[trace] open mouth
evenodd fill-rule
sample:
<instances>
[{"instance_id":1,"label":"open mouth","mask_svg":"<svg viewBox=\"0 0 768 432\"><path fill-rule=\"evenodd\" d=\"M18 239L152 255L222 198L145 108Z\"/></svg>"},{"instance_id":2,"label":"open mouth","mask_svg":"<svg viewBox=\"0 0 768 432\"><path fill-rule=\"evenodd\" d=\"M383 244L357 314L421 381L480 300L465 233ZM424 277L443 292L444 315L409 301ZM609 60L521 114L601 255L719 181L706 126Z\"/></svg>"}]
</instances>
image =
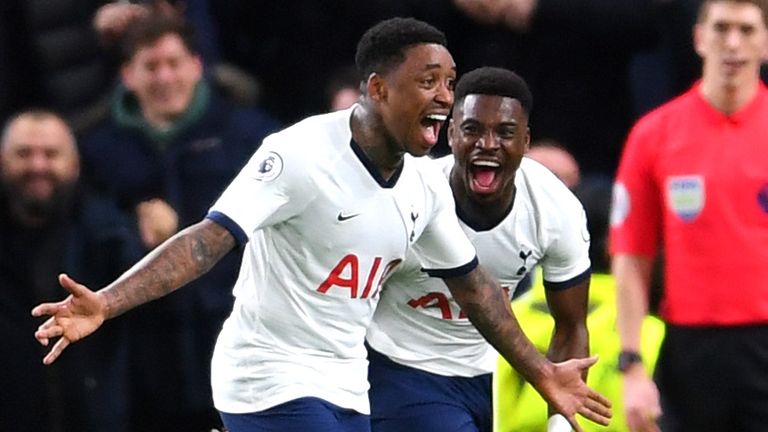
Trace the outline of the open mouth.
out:
<instances>
[{"instance_id":1,"label":"open mouth","mask_svg":"<svg viewBox=\"0 0 768 432\"><path fill-rule=\"evenodd\" d=\"M472 190L478 193L491 193L495 191L498 183L498 176L500 169L500 165L498 162L485 160L477 160L471 163L470 170Z\"/></svg>"},{"instance_id":2,"label":"open mouth","mask_svg":"<svg viewBox=\"0 0 768 432\"><path fill-rule=\"evenodd\" d=\"M430 146L434 146L437 142L439 133L443 123L447 120L447 115L432 113L434 114L429 114L424 117L421 122L423 136L425 140Z\"/></svg>"}]
</instances>

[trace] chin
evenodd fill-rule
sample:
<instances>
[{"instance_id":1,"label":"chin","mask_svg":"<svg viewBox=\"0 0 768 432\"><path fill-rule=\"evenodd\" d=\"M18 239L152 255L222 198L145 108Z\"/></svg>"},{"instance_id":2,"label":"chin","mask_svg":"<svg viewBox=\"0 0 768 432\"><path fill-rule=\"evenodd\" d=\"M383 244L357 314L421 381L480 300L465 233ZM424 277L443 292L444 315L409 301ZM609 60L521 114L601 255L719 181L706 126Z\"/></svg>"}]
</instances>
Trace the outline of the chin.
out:
<instances>
[{"instance_id":1,"label":"chin","mask_svg":"<svg viewBox=\"0 0 768 432\"><path fill-rule=\"evenodd\" d=\"M478 190L474 188L470 188L470 195L474 201L487 204L487 203L492 202L498 200L498 195L496 189L490 190L485 189L481 190Z\"/></svg>"}]
</instances>

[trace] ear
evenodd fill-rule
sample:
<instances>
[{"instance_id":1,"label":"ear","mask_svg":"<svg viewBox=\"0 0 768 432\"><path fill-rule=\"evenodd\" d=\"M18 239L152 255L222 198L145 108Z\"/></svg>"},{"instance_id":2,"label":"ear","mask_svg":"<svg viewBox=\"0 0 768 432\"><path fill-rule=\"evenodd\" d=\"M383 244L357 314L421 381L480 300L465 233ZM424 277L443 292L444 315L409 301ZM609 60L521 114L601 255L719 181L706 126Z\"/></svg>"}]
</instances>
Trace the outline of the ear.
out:
<instances>
[{"instance_id":1,"label":"ear","mask_svg":"<svg viewBox=\"0 0 768 432\"><path fill-rule=\"evenodd\" d=\"M764 64L768 64L768 32L766 32L766 34L764 42L764 48L762 57L762 61Z\"/></svg>"},{"instance_id":2,"label":"ear","mask_svg":"<svg viewBox=\"0 0 768 432\"><path fill-rule=\"evenodd\" d=\"M525 152L527 153L530 148L531 138L531 134L530 127L526 127L525 147Z\"/></svg>"},{"instance_id":3,"label":"ear","mask_svg":"<svg viewBox=\"0 0 768 432\"><path fill-rule=\"evenodd\" d=\"M387 87L386 82L382 76L375 72L374 72L369 75L366 84L366 91L370 98L377 102L386 101L387 97Z\"/></svg>"},{"instance_id":4,"label":"ear","mask_svg":"<svg viewBox=\"0 0 768 432\"><path fill-rule=\"evenodd\" d=\"M702 35L703 29L701 24L696 24L693 28L693 45L695 50L699 57L703 59L704 53Z\"/></svg>"},{"instance_id":5,"label":"ear","mask_svg":"<svg viewBox=\"0 0 768 432\"><path fill-rule=\"evenodd\" d=\"M203 77L203 63L202 58L198 55L193 55L192 62L193 60L193 67L195 70L196 77L196 81L200 81Z\"/></svg>"},{"instance_id":6,"label":"ear","mask_svg":"<svg viewBox=\"0 0 768 432\"><path fill-rule=\"evenodd\" d=\"M450 118L449 121L446 135L449 147L453 148L454 142L455 124L453 118Z\"/></svg>"}]
</instances>

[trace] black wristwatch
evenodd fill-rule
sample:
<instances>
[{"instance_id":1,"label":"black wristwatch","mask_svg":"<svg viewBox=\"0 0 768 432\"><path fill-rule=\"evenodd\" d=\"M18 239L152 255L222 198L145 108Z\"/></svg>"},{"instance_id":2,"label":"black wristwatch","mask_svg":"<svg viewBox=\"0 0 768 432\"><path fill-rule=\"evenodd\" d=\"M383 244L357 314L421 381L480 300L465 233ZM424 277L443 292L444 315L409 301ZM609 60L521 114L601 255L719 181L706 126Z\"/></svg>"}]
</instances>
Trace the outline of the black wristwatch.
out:
<instances>
[{"instance_id":1,"label":"black wristwatch","mask_svg":"<svg viewBox=\"0 0 768 432\"><path fill-rule=\"evenodd\" d=\"M618 357L618 370L622 372L622 373L627 371L631 365L642 362L642 357L639 352L633 351L621 351Z\"/></svg>"}]
</instances>

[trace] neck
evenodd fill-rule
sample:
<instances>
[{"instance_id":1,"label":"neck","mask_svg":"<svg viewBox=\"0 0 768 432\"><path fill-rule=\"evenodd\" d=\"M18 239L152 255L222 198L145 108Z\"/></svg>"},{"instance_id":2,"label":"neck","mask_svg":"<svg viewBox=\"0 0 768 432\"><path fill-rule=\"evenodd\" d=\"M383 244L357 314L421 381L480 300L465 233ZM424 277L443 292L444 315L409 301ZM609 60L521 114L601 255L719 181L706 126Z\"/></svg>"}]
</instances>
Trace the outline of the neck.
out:
<instances>
[{"instance_id":1,"label":"neck","mask_svg":"<svg viewBox=\"0 0 768 432\"><path fill-rule=\"evenodd\" d=\"M700 91L703 97L717 110L727 115L731 115L745 106L753 97L757 93L759 86L759 76L746 82L738 85L728 84L717 82L713 79L703 79L700 87Z\"/></svg>"},{"instance_id":2,"label":"neck","mask_svg":"<svg viewBox=\"0 0 768 432\"><path fill-rule=\"evenodd\" d=\"M142 110L142 115L149 125L154 129L162 131L170 129L173 125L174 119L168 118L164 116L156 115L146 110Z\"/></svg>"},{"instance_id":3,"label":"neck","mask_svg":"<svg viewBox=\"0 0 768 432\"><path fill-rule=\"evenodd\" d=\"M352 137L385 180L388 180L402 163L404 152L398 148L387 132L380 115L364 104L359 104L353 111L350 122Z\"/></svg>"}]
</instances>

